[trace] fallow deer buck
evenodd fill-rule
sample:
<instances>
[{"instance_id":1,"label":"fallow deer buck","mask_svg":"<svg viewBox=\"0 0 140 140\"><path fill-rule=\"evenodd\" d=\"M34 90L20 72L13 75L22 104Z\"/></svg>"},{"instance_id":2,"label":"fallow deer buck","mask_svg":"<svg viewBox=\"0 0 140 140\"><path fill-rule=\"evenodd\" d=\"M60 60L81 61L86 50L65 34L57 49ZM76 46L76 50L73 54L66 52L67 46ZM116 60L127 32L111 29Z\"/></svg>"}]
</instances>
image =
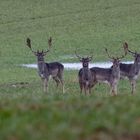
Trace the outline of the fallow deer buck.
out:
<instances>
[{"instance_id":1,"label":"fallow deer buck","mask_svg":"<svg viewBox=\"0 0 140 140\"><path fill-rule=\"evenodd\" d=\"M94 86L98 83L105 83L109 84L111 88L110 93L113 95L117 95L117 87L120 77L120 69L119 64L120 66L120 61L125 55L120 56L122 57L111 57L109 54L107 49L105 49L106 52L108 56L112 61L113 64L111 68L105 68L93 67L89 70L93 71L91 72L94 73Z\"/></svg>"},{"instance_id":2,"label":"fallow deer buck","mask_svg":"<svg viewBox=\"0 0 140 140\"><path fill-rule=\"evenodd\" d=\"M124 79L126 76L129 80L131 85L131 94L134 94L136 85L136 81L139 75L140 71L140 53L134 52L128 49L128 45L125 41L124 46L125 50L131 54L132 54L132 55L134 58L134 63L132 64L128 64L120 63L120 69L121 79Z\"/></svg>"},{"instance_id":3,"label":"fallow deer buck","mask_svg":"<svg viewBox=\"0 0 140 140\"><path fill-rule=\"evenodd\" d=\"M44 92L46 92L47 94L48 90L48 85L49 77L52 76L52 77L55 81L58 87L59 83L61 83L63 91L64 93L63 77L64 66L60 63L59 62L45 63L44 58L44 57L50 50L51 45L52 47L52 40L51 36L48 40L49 49L48 49L45 51L41 50L43 51L36 50L38 51L33 51L32 47L31 46L31 42L30 38L27 38L26 43L27 41L27 46L29 47L32 52L37 58L38 73L41 78L43 82L44 88Z\"/></svg>"},{"instance_id":4,"label":"fallow deer buck","mask_svg":"<svg viewBox=\"0 0 140 140\"><path fill-rule=\"evenodd\" d=\"M76 51L75 52L75 53L77 57L80 61L82 63L82 67L79 71L78 74L79 84L81 92L82 93L84 87L84 91L86 95L88 91L90 95L91 92L91 89L93 85L93 79L94 81L93 76L93 74L89 68L89 63L92 59L92 56L88 57L82 57L78 55Z\"/></svg>"}]
</instances>

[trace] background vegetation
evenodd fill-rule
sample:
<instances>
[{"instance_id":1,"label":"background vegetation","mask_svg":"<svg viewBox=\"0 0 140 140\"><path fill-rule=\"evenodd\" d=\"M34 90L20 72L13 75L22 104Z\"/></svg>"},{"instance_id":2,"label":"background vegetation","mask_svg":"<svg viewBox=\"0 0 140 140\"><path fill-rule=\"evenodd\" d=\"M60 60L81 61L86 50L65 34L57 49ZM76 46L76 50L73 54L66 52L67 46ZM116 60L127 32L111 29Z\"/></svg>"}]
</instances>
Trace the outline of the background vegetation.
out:
<instances>
[{"instance_id":1,"label":"background vegetation","mask_svg":"<svg viewBox=\"0 0 140 140\"><path fill-rule=\"evenodd\" d=\"M130 95L130 86L128 81L120 81L118 89L118 97L111 97L109 94L109 89L107 85L97 85L90 96L81 95L79 92L79 86L77 80L77 70L65 71L65 86L66 92L62 95L60 88L56 89L53 81L50 81L49 86L49 92L46 96L43 92L41 82L36 70L22 67L19 65L29 63L36 63L36 59L27 47L25 41L28 36L32 39L32 45L35 50L39 49L44 50L48 47L47 40L51 35L53 39L53 46L51 52L46 56L46 61L50 62L56 60L62 62L78 62L78 61L74 54L75 49L78 48L80 54L89 54L92 52L94 56L93 62L98 61L109 61L104 51L104 47L108 48L113 55L121 55L123 52L121 47L124 41L128 42L130 48L139 52L140 36L140 0L53 0L0 0L0 139L11 140L23 140L27 139L34 140L44 139L77 140L88 140L92 139L96 140L125 139L140 139L139 130L140 132L140 113L139 108L140 104L139 99L140 81L137 82L137 89L135 97ZM124 60L133 60L132 56L127 56Z\"/></svg>"}]
</instances>

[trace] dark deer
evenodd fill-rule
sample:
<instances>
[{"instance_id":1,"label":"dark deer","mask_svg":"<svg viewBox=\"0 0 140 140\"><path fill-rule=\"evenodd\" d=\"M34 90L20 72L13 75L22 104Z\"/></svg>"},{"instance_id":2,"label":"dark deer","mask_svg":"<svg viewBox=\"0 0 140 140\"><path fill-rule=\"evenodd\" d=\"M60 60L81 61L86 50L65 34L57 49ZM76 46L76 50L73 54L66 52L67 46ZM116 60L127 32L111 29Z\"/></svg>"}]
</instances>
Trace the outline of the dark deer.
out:
<instances>
[{"instance_id":1,"label":"dark deer","mask_svg":"<svg viewBox=\"0 0 140 140\"><path fill-rule=\"evenodd\" d=\"M131 54L132 54L132 55L134 58L134 63L132 64L128 64L120 63L121 79L124 79L126 76L129 80L131 85L131 94L134 94L136 86L136 81L139 75L140 71L140 54L136 52L134 52L128 49L128 45L125 41L124 46L125 50Z\"/></svg>"},{"instance_id":2,"label":"dark deer","mask_svg":"<svg viewBox=\"0 0 140 140\"><path fill-rule=\"evenodd\" d=\"M120 69L119 64L120 66L120 60L125 56L123 55L120 57L111 57L109 54L107 49L105 49L106 52L108 56L112 61L113 64L111 68L105 68L93 67L90 69L94 74L94 82L95 80L94 85L96 85L98 83L105 83L109 84L111 88L110 93L113 95L117 95L117 87L120 77Z\"/></svg>"},{"instance_id":3,"label":"dark deer","mask_svg":"<svg viewBox=\"0 0 140 140\"><path fill-rule=\"evenodd\" d=\"M93 77L92 73L93 74L89 68L89 63L92 59L92 56L88 57L82 57L77 54L75 50L75 53L78 58L82 64L82 68L79 70L78 74L79 84L81 92L81 94L84 87L84 91L86 95L88 91L90 93L91 93L91 89L93 85Z\"/></svg>"},{"instance_id":4,"label":"dark deer","mask_svg":"<svg viewBox=\"0 0 140 140\"><path fill-rule=\"evenodd\" d=\"M49 52L52 45L52 40L51 36L48 40L49 49L48 49L45 51L41 50L43 51L36 50L38 51L33 51L31 45L31 41L28 37L27 40L27 45L33 53L37 58L38 72L38 73L41 78L43 82L44 88L44 92L47 92L48 90L48 85L49 77L52 76L52 77L55 81L58 87L59 83L61 83L63 90L64 93L63 77L64 66L60 63L59 62L45 63L44 58L45 55Z\"/></svg>"}]
</instances>

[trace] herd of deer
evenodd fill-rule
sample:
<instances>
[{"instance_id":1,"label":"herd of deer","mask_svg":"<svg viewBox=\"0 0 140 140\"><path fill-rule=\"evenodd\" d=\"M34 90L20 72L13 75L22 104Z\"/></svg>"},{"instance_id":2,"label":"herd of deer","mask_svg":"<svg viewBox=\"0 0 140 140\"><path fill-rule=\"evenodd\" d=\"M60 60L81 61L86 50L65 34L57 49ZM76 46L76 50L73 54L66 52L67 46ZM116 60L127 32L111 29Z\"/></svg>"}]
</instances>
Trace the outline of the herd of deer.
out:
<instances>
[{"instance_id":1,"label":"herd of deer","mask_svg":"<svg viewBox=\"0 0 140 140\"><path fill-rule=\"evenodd\" d=\"M78 75L79 83L81 92L81 94L84 89L85 94L89 93L90 95L91 91L91 88L95 86L98 83L108 83L111 89L110 91L111 95L117 95L117 88L119 80L125 78L129 79L131 86L131 94L135 94L136 81L139 75L140 71L140 54L136 52L129 50L128 45L126 42L123 45L124 50L124 54L120 57L113 57L109 54L107 49L105 49L106 52L109 58L110 58L112 62L112 66L109 68L103 68L95 67L89 68L89 63L92 59L92 56L86 57L82 57L78 55L76 51L75 50L75 54L79 60L82 64L82 68L79 70ZM64 83L63 79L64 69L64 65L58 62L46 63L45 64L44 57L50 50L50 48L52 44L52 40L51 36L48 40L49 49L45 51L41 51L37 50L38 51L33 51L31 45L31 41L28 37L27 40L27 45L31 50L37 58L38 69L38 73L41 78L43 82L44 87L44 91L47 92L48 88L48 83L50 75L55 81L57 85L57 86L61 83L63 92L64 92ZM130 64L120 63L120 60L125 57L127 53L131 53L134 58L134 63Z\"/></svg>"}]
</instances>

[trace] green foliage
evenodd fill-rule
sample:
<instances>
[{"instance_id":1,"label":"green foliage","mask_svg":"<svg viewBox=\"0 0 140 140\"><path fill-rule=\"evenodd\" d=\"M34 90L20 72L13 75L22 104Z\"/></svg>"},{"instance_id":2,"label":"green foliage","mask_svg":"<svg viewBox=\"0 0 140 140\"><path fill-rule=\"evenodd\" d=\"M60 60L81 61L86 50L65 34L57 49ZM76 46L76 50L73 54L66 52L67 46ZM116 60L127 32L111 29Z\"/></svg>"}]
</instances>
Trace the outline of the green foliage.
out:
<instances>
[{"instance_id":1,"label":"green foliage","mask_svg":"<svg viewBox=\"0 0 140 140\"><path fill-rule=\"evenodd\" d=\"M49 85L49 92L46 96L43 92L41 81L35 69L29 69L21 67L20 64L32 63L36 63L36 58L26 46L25 42L27 37L31 37L33 49L37 50L48 49L47 39L52 35L53 43L51 51L46 58L48 62L54 61L67 62L74 62L78 61L73 52L77 49L81 55L93 53L94 59L93 61L109 61L104 51L105 46L114 55L121 55L123 52L122 45L124 41L128 42L130 48L135 51L139 51L140 37L140 7L140 0L63 0L0 0L0 75L0 139L11 140L23 140L28 139L33 140L46 139L59 140L104 139L122 139L125 137L131 139L139 137L140 125L139 98L140 83L138 80L136 95L131 97L130 92L130 85L128 81L120 81L118 88L118 97L111 97L109 94L109 87L106 85L97 85L90 96L80 95L77 77L77 71L65 71L65 94L62 94L60 86L57 90L54 81L50 80ZM127 56L125 60L133 60L132 56Z\"/></svg>"}]
</instances>

